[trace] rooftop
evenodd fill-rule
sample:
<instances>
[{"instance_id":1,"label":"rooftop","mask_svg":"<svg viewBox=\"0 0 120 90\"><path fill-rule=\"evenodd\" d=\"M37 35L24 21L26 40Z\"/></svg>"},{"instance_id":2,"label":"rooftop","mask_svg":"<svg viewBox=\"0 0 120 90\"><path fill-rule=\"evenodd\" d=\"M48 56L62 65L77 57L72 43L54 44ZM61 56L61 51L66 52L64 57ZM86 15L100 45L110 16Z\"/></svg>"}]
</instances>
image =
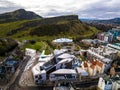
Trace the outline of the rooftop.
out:
<instances>
[{"instance_id":1,"label":"rooftop","mask_svg":"<svg viewBox=\"0 0 120 90\"><path fill-rule=\"evenodd\" d=\"M24 49L27 51L34 52L32 53L36 52L36 50L28 48Z\"/></svg>"},{"instance_id":2,"label":"rooftop","mask_svg":"<svg viewBox=\"0 0 120 90\"><path fill-rule=\"evenodd\" d=\"M51 60L53 58L53 54L45 55L45 51L44 49L40 56L39 61L47 62Z\"/></svg>"},{"instance_id":3,"label":"rooftop","mask_svg":"<svg viewBox=\"0 0 120 90\"><path fill-rule=\"evenodd\" d=\"M65 59L66 58L74 58L76 56L72 55L71 55L67 53L63 53L63 54L58 56L57 58Z\"/></svg>"},{"instance_id":4,"label":"rooftop","mask_svg":"<svg viewBox=\"0 0 120 90\"><path fill-rule=\"evenodd\" d=\"M69 50L65 49L59 49L61 50L55 49L54 52L55 55L59 55L66 52L67 51Z\"/></svg>"},{"instance_id":5,"label":"rooftop","mask_svg":"<svg viewBox=\"0 0 120 90\"><path fill-rule=\"evenodd\" d=\"M43 66L44 64L44 62L40 62L36 64L32 69L32 73L35 75L42 74L42 73L46 73L46 71L44 70L40 70L40 66Z\"/></svg>"},{"instance_id":6,"label":"rooftop","mask_svg":"<svg viewBox=\"0 0 120 90\"><path fill-rule=\"evenodd\" d=\"M73 69L60 69L58 70L57 70L51 73L52 74L77 74L75 70Z\"/></svg>"},{"instance_id":7,"label":"rooftop","mask_svg":"<svg viewBox=\"0 0 120 90\"><path fill-rule=\"evenodd\" d=\"M54 43L72 43L74 41L72 39L64 38L61 38L53 40Z\"/></svg>"},{"instance_id":8,"label":"rooftop","mask_svg":"<svg viewBox=\"0 0 120 90\"><path fill-rule=\"evenodd\" d=\"M78 73L79 73L83 76L88 76L88 75L87 71L82 69L83 68L78 67L76 68Z\"/></svg>"},{"instance_id":9,"label":"rooftop","mask_svg":"<svg viewBox=\"0 0 120 90\"><path fill-rule=\"evenodd\" d=\"M64 59L58 62L58 64L59 64L72 61L74 59L68 58L66 59Z\"/></svg>"},{"instance_id":10,"label":"rooftop","mask_svg":"<svg viewBox=\"0 0 120 90\"><path fill-rule=\"evenodd\" d=\"M7 65L11 65L11 66L18 63L18 62L14 60L10 60L6 62Z\"/></svg>"}]
</instances>

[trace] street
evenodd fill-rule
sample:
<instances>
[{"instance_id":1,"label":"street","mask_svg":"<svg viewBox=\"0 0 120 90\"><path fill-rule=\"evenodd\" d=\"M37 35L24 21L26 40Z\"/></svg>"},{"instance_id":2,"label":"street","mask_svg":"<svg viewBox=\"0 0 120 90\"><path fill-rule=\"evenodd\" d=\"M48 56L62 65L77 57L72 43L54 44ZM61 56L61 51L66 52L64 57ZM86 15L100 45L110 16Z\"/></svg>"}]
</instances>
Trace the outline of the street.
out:
<instances>
[{"instance_id":1,"label":"street","mask_svg":"<svg viewBox=\"0 0 120 90\"><path fill-rule=\"evenodd\" d=\"M26 56L26 58L21 62L19 67L18 68L16 72L19 70L19 73L15 76L17 77L13 77L16 78L14 82L8 86L7 90L16 90L16 88L19 88L19 80L23 72L26 65L30 58L30 56Z\"/></svg>"}]
</instances>

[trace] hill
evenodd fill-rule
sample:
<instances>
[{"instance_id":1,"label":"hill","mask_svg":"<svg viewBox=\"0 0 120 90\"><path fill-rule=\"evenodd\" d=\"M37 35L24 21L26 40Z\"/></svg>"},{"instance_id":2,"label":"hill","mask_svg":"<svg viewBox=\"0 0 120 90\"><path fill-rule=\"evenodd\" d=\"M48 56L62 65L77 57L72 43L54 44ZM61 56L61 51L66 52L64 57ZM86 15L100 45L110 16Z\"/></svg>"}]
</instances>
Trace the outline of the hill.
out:
<instances>
[{"instance_id":1,"label":"hill","mask_svg":"<svg viewBox=\"0 0 120 90\"><path fill-rule=\"evenodd\" d=\"M120 23L120 18L114 18L112 19L100 20L87 19L81 19L82 22L91 23L106 24L109 25L119 25Z\"/></svg>"},{"instance_id":2,"label":"hill","mask_svg":"<svg viewBox=\"0 0 120 90\"><path fill-rule=\"evenodd\" d=\"M91 27L85 24L84 24L79 20L77 15L71 15L67 16L62 16L50 18L46 18L30 20L25 20L13 22L0 24L0 37L9 37L20 40L27 39L33 39L46 40L50 40L60 37L67 37L76 39L77 38L86 38L91 36L99 32L100 31L95 28Z\"/></svg>"},{"instance_id":3,"label":"hill","mask_svg":"<svg viewBox=\"0 0 120 90\"><path fill-rule=\"evenodd\" d=\"M13 21L24 20L30 20L39 18L43 18L42 17L38 15L33 12L27 11L23 9L20 9L15 11L2 14L0 14L0 23L13 22Z\"/></svg>"},{"instance_id":4,"label":"hill","mask_svg":"<svg viewBox=\"0 0 120 90\"><path fill-rule=\"evenodd\" d=\"M96 20L86 19L82 19L80 20L88 25L95 27L100 30L105 31L107 31L113 28L114 27L118 26L120 23L120 18L113 18L115 19L102 20Z\"/></svg>"}]
</instances>

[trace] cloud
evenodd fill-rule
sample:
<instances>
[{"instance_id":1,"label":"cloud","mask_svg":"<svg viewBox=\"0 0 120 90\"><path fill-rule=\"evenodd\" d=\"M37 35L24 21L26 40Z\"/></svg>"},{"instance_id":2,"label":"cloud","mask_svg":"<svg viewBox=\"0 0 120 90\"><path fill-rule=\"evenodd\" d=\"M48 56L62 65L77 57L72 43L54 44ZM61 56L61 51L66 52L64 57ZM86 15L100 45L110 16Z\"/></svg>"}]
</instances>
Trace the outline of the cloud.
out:
<instances>
[{"instance_id":1,"label":"cloud","mask_svg":"<svg viewBox=\"0 0 120 90\"><path fill-rule=\"evenodd\" d=\"M80 15L82 15L84 17L89 18L87 17L95 18L104 19L108 19L118 17L120 17L120 8L119 10L120 6L120 2L116 0L104 0L101 4L101 2L94 3L93 6L91 3L91 7L90 5L87 9L80 12L78 11Z\"/></svg>"},{"instance_id":2,"label":"cloud","mask_svg":"<svg viewBox=\"0 0 120 90\"><path fill-rule=\"evenodd\" d=\"M0 2L4 3L2 6L0 3L0 13L4 11L8 11L17 9L18 8L23 8L27 10L29 10L35 12L40 15L44 17L58 16L62 15L73 14L78 14L80 18L101 18L99 19L110 18L118 17L120 16L120 12L119 7L120 9L120 4L119 0L10 0L4 1L6 0L0 0Z\"/></svg>"},{"instance_id":3,"label":"cloud","mask_svg":"<svg viewBox=\"0 0 120 90\"><path fill-rule=\"evenodd\" d=\"M23 7L16 4L12 2L5 0L0 0L0 13L3 13L15 10L20 8L24 8Z\"/></svg>"}]
</instances>

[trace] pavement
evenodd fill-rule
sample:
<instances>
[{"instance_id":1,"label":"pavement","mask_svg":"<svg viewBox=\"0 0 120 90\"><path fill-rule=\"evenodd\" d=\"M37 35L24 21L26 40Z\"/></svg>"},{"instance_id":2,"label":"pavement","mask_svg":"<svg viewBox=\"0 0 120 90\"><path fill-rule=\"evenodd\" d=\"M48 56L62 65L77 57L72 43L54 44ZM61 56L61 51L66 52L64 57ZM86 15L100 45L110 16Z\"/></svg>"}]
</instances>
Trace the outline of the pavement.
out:
<instances>
[{"instance_id":1,"label":"pavement","mask_svg":"<svg viewBox=\"0 0 120 90\"><path fill-rule=\"evenodd\" d=\"M24 70L21 76L19 81L19 85L22 87L25 87L28 86L26 87L30 86L28 87L35 86L36 86L33 79L32 72L33 71L31 71L33 66L35 65L38 60L36 59L39 55L38 53L37 55L33 57L30 59L29 60L26 65Z\"/></svg>"}]
</instances>

